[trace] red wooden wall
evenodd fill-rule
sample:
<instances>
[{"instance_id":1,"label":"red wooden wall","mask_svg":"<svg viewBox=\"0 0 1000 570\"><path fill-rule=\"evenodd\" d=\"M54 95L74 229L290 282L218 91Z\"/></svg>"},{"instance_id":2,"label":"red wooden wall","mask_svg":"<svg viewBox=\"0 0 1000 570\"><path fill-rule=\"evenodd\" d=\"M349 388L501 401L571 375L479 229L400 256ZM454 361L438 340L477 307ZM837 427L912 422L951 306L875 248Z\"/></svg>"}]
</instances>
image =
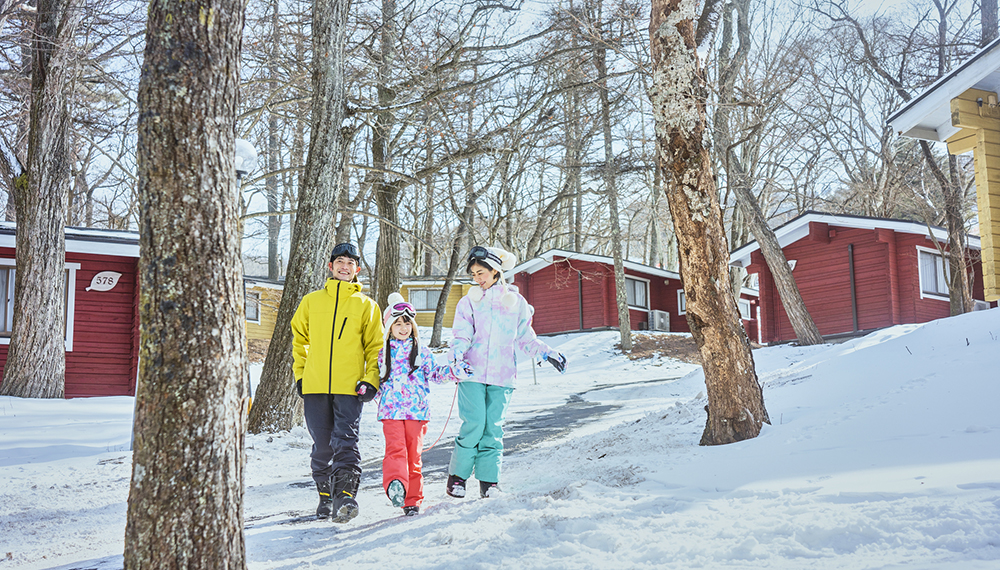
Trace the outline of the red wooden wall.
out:
<instances>
[{"instance_id":1,"label":"red wooden wall","mask_svg":"<svg viewBox=\"0 0 1000 570\"><path fill-rule=\"evenodd\" d=\"M535 309L532 326L536 332L542 334L575 331L581 330L580 304L581 288L583 300L583 330L618 327L613 267L603 263L577 260L557 261L531 274L523 272L515 275L514 282L520 292ZM650 309L669 311L672 331L685 332L689 331L685 316L677 314L677 291L680 287L680 282L674 279L627 270L626 275L648 280L648 286ZM630 321L633 331L648 326L649 315L648 311L630 310Z\"/></svg>"},{"instance_id":2,"label":"red wooden wall","mask_svg":"<svg viewBox=\"0 0 1000 570\"><path fill-rule=\"evenodd\" d=\"M796 262L793 274L807 308L823 335L854 332L855 328L852 315L849 246L853 246L857 319L857 330L864 331L906 323L918 323L949 316L948 300L921 298L918 268L917 246L934 247L926 236L883 229L864 229L837 227L811 221L809 235L783 248L786 258ZM760 280L761 324L763 342L781 342L795 339L795 335L778 295L770 272L760 252L756 251L751 256L750 273L758 273ZM975 297L982 300L981 264L975 263L976 276Z\"/></svg>"},{"instance_id":3,"label":"red wooden wall","mask_svg":"<svg viewBox=\"0 0 1000 570\"><path fill-rule=\"evenodd\" d=\"M73 351L66 353L66 375L65 394L67 398L89 396L134 395L138 361L139 319L138 315L137 258L66 252L66 262L80 264L81 268L76 271ZM115 271L122 274L116 286L110 291L86 291L94 275L102 271ZM8 344L0 345L0 367L6 363ZM14 249L0 247L0 257L14 259Z\"/></svg>"}]
</instances>

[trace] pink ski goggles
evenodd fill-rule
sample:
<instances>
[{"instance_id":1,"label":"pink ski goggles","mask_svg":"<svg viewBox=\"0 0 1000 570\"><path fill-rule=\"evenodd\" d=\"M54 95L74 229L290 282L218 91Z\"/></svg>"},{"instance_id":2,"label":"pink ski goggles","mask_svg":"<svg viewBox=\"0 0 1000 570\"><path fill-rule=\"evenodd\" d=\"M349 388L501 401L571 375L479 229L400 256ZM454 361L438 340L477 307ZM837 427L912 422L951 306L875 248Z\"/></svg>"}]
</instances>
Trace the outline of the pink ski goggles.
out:
<instances>
[{"instance_id":1,"label":"pink ski goggles","mask_svg":"<svg viewBox=\"0 0 1000 570\"><path fill-rule=\"evenodd\" d=\"M397 303L390 308L389 313L393 320L401 316L405 316L411 319L411 320L415 318L416 312L412 304L405 302L401 303Z\"/></svg>"}]
</instances>

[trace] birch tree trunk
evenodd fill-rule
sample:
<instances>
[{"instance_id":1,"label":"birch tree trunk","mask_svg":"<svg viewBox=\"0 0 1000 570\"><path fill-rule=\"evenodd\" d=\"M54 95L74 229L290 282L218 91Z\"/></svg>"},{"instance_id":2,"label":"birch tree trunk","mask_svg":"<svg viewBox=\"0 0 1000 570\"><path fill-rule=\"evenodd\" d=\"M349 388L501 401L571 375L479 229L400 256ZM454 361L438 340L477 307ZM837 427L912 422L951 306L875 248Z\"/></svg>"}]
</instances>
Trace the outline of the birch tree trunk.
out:
<instances>
[{"instance_id":1,"label":"birch tree trunk","mask_svg":"<svg viewBox=\"0 0 1000 570\"><path fill-rule=\"evenodd\" d=\"M312 118L308 156L299 190L297 213L292 233L288 265L285 282L274 329L249 420L249 431L256 433L288 430L302 422L302 404L294 389L291 319L303 296L321 287L325 280L332 243L336 202L345 164L342 124L345 112L345 89L344 80L346 28L350 2L346 0L317 0L313 5L312 35L313 39Z\"/></svg>"},{"instance_id":2,"label":"birch tree trunk","mask_svg":"<svg viewBox=\"0 0 1000 570\"><path fill-rule=\"evenodd\" d=\"M140 208L140 364L135 409L133 468L128 504L124 557L125 569L227 569L245 569L243 514L246 355L238 193L235 169L235 131L244 8L242 0L205 0L199 3L181 3L159 0L149 3L144 65L138 93L139 118L137 156Z\"/></svg>"},{"instance_id":3,"label":"birch tree trunk","mask_svg":"<svg viewBox=\"0 0 1000 570\"><path fill-rule=\"evenodd\" d=\"M679 251L680 269L687 299L687 320L702 357L708 396L708 416L701 445L723 444L757 437L764 422L769 422L748 341L740 322L736 302L728 281L728 248L708 151L703 142L706 119L703 72L696 55L695 0L653 0L650 27L653 78L649 90L656 126L658 153L668 181L666 196L674 222Z\"/></svg>"},{"instance_id":4,"label":"birch tree trunk","mask_svg":"<svg viewBox=\"0 0 1000 570\"><path fill-rule=\"evenodd\" d=\"M39 0L31 51L32 81L26 187L14 183L16 210L20 213L16 235L16 266L12 333L0 393L19 397L60 398L64 396L65 374L65 228L71 172L68 136L70 120L67 94L73 55L73 37L83 9L81 0Z\"/></svg>"}]
</instances>

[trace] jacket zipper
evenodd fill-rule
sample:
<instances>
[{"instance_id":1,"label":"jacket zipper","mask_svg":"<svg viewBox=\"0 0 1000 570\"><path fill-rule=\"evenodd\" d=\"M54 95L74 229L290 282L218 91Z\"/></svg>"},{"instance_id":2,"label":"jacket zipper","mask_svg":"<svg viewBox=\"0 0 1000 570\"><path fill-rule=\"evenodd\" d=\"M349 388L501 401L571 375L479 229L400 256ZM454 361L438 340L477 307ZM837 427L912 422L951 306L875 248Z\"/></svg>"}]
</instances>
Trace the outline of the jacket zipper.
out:
<instances>
[{"instance_id":1,"label":"jacket zipper","mask_svg":"<svg viewBox=\"0 0 1000 570\"><path fill-rule=\"evenodd\" d=\"M347 317L345 317L345 318L340 329L337 339L340 340L342 336L344 329L346 325Z\"/></svg>"},{"instance_id":2,"label":"jacket zipper","mask_svg":"<svg viewBox=\"0 0 1000 570\"><path fill-rule=\"evenodd\" d=\"M332 366L334 347L336 327L335 324L339 307L339 296L341 284L342 282L338 280L335 301L335 309L332 322L331 333L331 340L328 373L328 393L332 395Z\"/></svg>"}]
</instances>

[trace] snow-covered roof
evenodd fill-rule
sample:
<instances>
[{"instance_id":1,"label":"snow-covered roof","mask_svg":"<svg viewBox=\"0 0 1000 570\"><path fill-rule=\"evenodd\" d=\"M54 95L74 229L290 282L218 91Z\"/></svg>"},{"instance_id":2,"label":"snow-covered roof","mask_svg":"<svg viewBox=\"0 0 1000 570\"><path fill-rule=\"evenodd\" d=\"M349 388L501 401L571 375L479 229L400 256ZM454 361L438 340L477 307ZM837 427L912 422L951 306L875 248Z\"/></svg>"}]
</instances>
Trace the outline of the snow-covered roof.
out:
<instances>
[{"instance_id":1,"label":"snow-covered roof","mask_svg":"<svg viewBox=\"0 0 1000 570\"><path fill-rule=\"evenodd\" d=\"M82 253L131 257L139 258L139 234L134 232L89 228L65 227L66 252ZM16 248L15 239L16 224L12 222L0 222L0 247Z\"/></svg>"},{"instance_id":2,"label":"snow-covered roof","mask_svg":"<svg viewBox=\"0 0 1000 570\"><path fill-rule=\"evenodd\" d=\"M248 286L279 290L283 290L284 282L283 280L275 280L264 277L257 277L244 275L244 283Z\"/></svg>"},{"instance_id":3,"label":"snow-covered roof","mask_svg":"<svg viewBox=\"0 0 1000 570\"><path fill-rule=\"evenodd\" d=\"M525 272L531 274L553 263L555 257L614 265L613 257L581 253L558 249L550 249L537 257L527 260L516 266L510 271L504 274L510 278L518 273ZM623 266L632 271L673 279L681 280L678 273L626 260Z\"/></svg>"},{"instance_id":4,"label":"snow-covered roof","mask_svg":"<svg viewBox=\"0 0 1000 570\"><path fill-rule=\"evenodd\" d=\"M843 214L831 214L812 211L808 211L773 230L782 249L809 234L809 222L820 222L835 226L860 229L890 229L896 231L921 235L929 235L927 224L905 220L877 218ZM753 241L730 253L730 266L747 267L750 263L751 254L759 249L758 241ZM947 230L931 225L931 231L936 239L947 242L948 237ZM968 245L969 249L981 249L980 237L968 235Z\"/></svg>"},{"instance_id":5,"label":"snow-covered roof","mask_svg":"<svg viewBox=\"0 0 1000 570\"><path fill-rule=\"evenodd\" d=\"M416 286L426 287L429 286L443 286L447 277L446 275L433 275L431 276L407 276L401 277L400 285L409 287ZM452 286L467 284L470 282L467 276L460 273L454 280Z\"/></svg>"},{"instance_id":6,"label":"snow-covered roof","mask_svg":"<svg viewBox=\"0 0 1000 570\"><path fill-rule=\"evenodd\" d=\"M897 134L905 137L943 142L961 129L952 125L950 105L951 100L971 88L994 92L1000 91L1000 37L983 48L968 60L948 74L942 77L888 118L887 122Z\"/></svg>"}]
</instances>

